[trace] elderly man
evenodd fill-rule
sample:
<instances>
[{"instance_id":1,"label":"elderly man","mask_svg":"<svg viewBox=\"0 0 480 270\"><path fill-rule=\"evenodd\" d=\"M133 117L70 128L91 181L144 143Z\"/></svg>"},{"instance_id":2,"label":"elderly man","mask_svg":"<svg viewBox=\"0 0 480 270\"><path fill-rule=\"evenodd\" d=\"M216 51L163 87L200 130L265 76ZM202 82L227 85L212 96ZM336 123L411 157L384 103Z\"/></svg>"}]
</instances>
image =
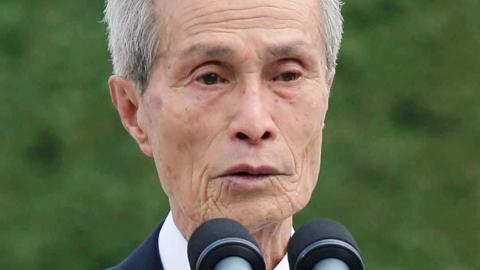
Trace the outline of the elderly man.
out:
<instances>
[{"instance_id":1,"label":"elderly man","mask_svg":"<svg viewBox=\"0 0 480 270\"><path fill-rule=\"evenodd\" d=\"M342 31L342 21L339 0L175 0L108 0L106 14L114 72L109 81L110 93L123 125L135 140L144 154L154 159L161 185L169 200L171 211L149 238L115 269L188 269L187 241L197 226L212 218L225 217L237 220L247 228L257 241L263 253L267 269L288 269L286 246L292 232L292 216L307 204L317 181L320 165L322 134Z\"/></svg>"}]
</instances>

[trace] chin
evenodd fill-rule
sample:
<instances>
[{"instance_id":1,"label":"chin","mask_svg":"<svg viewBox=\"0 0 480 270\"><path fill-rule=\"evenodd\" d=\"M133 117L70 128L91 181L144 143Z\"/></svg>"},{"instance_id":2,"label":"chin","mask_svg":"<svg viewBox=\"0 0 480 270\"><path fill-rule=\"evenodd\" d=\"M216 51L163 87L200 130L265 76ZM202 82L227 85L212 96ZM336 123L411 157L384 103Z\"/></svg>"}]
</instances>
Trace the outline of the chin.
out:
<instances>
[{"instance_id":1,"label":"chin","mask_svg":"<svg viewBox=\"0 0 480 270\"><path fill-rule=\"evenodd\" d=\"M297 212L301 209L297 208L288 203L286 204L278 204L278 200L273 199L273 201L268 202L264 199L253 203L248 202L232 204L221 211L221 215L218 217L224 217L233 219L239 222L243 225L248 228L249 231L254 232L260 230L264 227L280 223L292 217Z\"/></svg>"}]
</instances>

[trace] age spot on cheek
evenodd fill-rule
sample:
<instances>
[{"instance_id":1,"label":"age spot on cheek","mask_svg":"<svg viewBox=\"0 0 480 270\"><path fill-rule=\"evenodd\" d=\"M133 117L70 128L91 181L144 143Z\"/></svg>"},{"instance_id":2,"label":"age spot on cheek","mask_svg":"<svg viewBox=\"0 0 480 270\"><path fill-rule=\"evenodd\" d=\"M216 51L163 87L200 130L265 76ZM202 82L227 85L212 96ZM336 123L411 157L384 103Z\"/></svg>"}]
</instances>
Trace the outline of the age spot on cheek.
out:
<instances>
[{"instance_id":1,"label":"age spot on cheek","mask_svg":"<svg viewBox=\"0 0 480 270\"><path fill-rule=\"evenodd\" d=\"M177 143L176 148L178 152L182 152L187 148L185 142L184 144L183 142L178 144Z\"/></svg>"}]
</instances>

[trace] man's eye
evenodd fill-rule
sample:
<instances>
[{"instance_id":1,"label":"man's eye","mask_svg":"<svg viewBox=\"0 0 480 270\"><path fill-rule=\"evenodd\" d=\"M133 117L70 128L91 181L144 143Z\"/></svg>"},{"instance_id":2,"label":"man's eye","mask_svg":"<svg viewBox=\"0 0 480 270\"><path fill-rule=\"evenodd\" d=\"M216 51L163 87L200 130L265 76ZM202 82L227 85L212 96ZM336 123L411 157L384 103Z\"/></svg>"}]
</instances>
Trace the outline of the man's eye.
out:
<instances>
[{"instance_id":1,"label":"man's eye","mask_svg":"<svg viewBox=\"0 0 480 270\"><path fill-rule=\"evenodd\" d=\"M287 73L283 73L273 79L275 81L294 81L299 79L300 75L299 73L291 72L285 72Z\"/></svg>"},{"instance_id":2,"label":"man's eye","mask_svg":"<svg viewBox=\"0 0 480 270\"><path fill-rule=\"evenodd\" d=\"M197 81L203 84L207 85L211 85L225 82L225 80L221 78L218 74L214 73L210 73L203 75L198 78Z\"/></svg>"}]
</instances>

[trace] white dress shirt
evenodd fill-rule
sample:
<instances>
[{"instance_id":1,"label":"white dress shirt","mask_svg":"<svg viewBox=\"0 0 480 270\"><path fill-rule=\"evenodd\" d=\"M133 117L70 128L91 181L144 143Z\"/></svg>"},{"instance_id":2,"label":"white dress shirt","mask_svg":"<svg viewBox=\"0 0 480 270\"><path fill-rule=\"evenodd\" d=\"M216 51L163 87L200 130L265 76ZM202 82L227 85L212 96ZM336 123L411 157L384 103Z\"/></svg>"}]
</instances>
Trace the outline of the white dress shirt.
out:
<instances>
[{"instance_id":1,"label":"white dress shirt","mask_svg":"<svg viewBox=\"0 0 480 270\"><path fill-rule=\"evenodd\" d=\"M174 222L171 211L170 211L160 231L158 239L159 254L164 268L166 270L190 270L187 252L187 241L180 232ZM273 270L289 270L287 253ZM293 227L292 229L292 235L293 233Z\"/></svg>"}]
</instances>

